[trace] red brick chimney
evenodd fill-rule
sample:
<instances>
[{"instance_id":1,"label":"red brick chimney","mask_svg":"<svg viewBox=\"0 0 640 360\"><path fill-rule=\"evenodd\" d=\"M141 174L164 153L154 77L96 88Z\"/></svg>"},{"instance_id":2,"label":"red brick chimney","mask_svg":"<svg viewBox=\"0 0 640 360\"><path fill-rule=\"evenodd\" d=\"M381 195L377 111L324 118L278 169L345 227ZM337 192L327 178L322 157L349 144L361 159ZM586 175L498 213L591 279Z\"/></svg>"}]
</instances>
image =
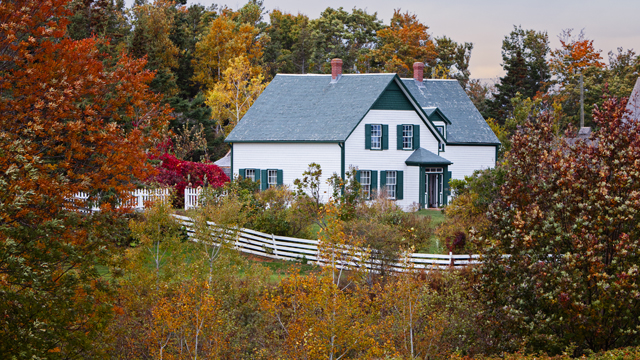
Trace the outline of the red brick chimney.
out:
<instances>
[{"instance_id":1,"label":"red brick chimney","mask_svg":"<svg viewBox=\"0 0 640 360\"><path fill-rule=\"evenodd\" d=\"M424 78L423 75L424 63L420 62L415 62L413 65L414 74L413 77L415 81L422 83Z\"/></svg>"},{"instance_id":2,"label":"red brick chimney","mask_svg":"<svg viewBox=\"0 0 640 360\"><path fill-rule=\"evenodd\" d=\"M332 75L332 82L334 82L338 80L342 73L342 64L343 64L342 60L338 58L335 58L331 60Z\"/></svg>"}]
</instances>

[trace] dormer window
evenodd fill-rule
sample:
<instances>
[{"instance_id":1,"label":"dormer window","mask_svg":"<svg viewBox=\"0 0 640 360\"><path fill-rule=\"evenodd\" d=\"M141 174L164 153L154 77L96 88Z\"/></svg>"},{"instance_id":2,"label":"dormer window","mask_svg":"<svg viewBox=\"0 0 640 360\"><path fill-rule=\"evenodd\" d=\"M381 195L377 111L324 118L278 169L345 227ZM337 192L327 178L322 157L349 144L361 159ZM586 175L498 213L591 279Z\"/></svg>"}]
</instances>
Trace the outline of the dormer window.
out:
<instances>
[{"instance_id":1,"label":"dormer window","mask_svg":"<svg viewBox=\"0 0 640 360\"><path fill-rule=\"evenodd\" d=\"M437 131L444 137L445 137L445 127L443 126L436 126Z\"/></svg>"}]
</instances>

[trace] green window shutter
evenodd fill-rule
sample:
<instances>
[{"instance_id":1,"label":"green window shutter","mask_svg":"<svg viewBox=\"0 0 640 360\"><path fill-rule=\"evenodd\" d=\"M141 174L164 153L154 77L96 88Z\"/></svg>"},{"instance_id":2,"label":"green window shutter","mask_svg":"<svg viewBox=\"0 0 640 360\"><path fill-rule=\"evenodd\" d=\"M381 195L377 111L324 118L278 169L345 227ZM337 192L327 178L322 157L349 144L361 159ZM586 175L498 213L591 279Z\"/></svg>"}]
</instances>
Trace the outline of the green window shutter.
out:
<instances>
[{"instance_id":1,"label":"green window shutter","mask_svg":"<svg viewBox=\"0 0 640 360\"><path fill-rule=\"evenodd\" d=\"M396 171L396 200L402 200L403 198L403 171Z\"/></svg>"},{"instance_id":2,"label":"green window shutter","mask_svg":"<svg viewBox=\"0 0 640 360\"><path fill-rule=\"evenodd\" d=\"M283 184L283 170L277 170L277 184L278 186L282 186Z\"/></svg>"},{"instance_id":3,"label":"green window shutter","mask_svg":"<svg viewBox=\"0 0 640 360\"><path fill-rule=\"evenodd\" d=\"M386 171L380 171L380 189L383 190L387 190L385 189L386 185Z\"/></svg>"},{"instance_id":4,"label":"green window shutter","mask_svg":"<svg viewBox=\"0 0 640 360\"><path fill-rule=\"evenodd\" d=\"M359 183L360 183L361 173L360 169L359 171L358 169L356 172L355 180Z\"/></svg>"},{"instance_id":5,"label":"green window shutter","mask_svg":"<svg viewBox=\"0 0 640 360\"><path fill-rule=\"evenodd\" d=\"M418 125L413 125L413 149L415 150L419 148L420 148L420 126Z\"/></svg>"},{"instance_id":6,"label":"green window shutter","mask_svg":"<svg viewBox=\"0 0 640 360\"><path fill-rule=\"evenodd\" d=\"M403 125L397 125L397 150L403 150Z\"/></svg>"},{"instance_id":7,"label":"green window shutter","mask_svg":"<svg viewBox=\"0 0 640 360\"><path fill-rule=\"evenodd\" d=\"M245 169L239 169L239 175L240 179L244 179L246 178L246 174Z\"/></svg>"},{"instance_id":8,"label":"green window shutter","mask_svg":"<svg viewBox=\"0 0 640 360\"><path fill-rule=\"evenodd\" d=\"M378 171L373 171L372 169L371 174L371 187L372 195L369 197L373 198L374 197L373 193L376 192L377 192L378 184Z\"/></svg>"},{"instance_id":9,"label":"green window shutter","mask_svg":"<svg viewBox=\"0 0 640 360\"><path fill-rule=\"evenodd\" d=\"M370 124L366 124L365 127L365 149L371 149L371 126Z\"/></svg>"},{"instance_id":10,"label":"green window shutter","mask_svg":"<svg viewBox=\"0 0 640 360\"><path fill-rule=\"evenodd\" d=\"M261 174L261 170L259 169L254 169L254 181L256 181L256 182L260 180Z\"/></svg>"},{"instance_id":11,"label":"green window shutter","mask_svg":"<svg viewBox=\"0 0 640 360\"><path fill-rule=\"evenodd\" d=\"M389 141L388 140L389 136L388 125L382 125L382 150L388 150L388 145Z\"/></svg>"},{"instance_id":12,"label":"green window shutter","mask_svg":"<svg viewBox=\"0 0 640 360\"><path fill-rule=\"evenodd\" d=\"M261 188L262 190L266 190L268 187L268 171L266 170L261 170L261 178L260 176L261 184Z\"/></svg>"}]
</instances>

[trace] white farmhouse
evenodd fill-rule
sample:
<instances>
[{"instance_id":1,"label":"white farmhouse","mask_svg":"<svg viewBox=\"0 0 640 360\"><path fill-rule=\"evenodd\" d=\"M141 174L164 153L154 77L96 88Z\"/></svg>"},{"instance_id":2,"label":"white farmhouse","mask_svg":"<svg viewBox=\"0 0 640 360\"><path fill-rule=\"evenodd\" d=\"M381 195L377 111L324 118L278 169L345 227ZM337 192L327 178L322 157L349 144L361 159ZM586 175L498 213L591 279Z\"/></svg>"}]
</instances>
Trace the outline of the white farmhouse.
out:
<instances>
[{"instance_id":1,"label":"white farmhouse","mask_svg":"<svg viewBox=\"0 0 640 360\"><path fill-rule=\"evenodd\" d=\"M333 59L331 75L304 74L300 75L278 74L224 141L231 143L231 169L233 174L261 181L261 188L280 185L292 185L313 162L321 165L325 179L335 172L343 177L350 166L358 169L358 176L365 197L383 190L405 210L418 203L420 207L440 207L447 204L450 193L448 183L451 178L460 179L478 169L494 167L499 141L456 80L423 80L423 63L414 63L414 79L401 79L395 74L342 74L342 60ZM331 192L324 180L321 191L325 196Z\"/></svg>"}]
</instances>

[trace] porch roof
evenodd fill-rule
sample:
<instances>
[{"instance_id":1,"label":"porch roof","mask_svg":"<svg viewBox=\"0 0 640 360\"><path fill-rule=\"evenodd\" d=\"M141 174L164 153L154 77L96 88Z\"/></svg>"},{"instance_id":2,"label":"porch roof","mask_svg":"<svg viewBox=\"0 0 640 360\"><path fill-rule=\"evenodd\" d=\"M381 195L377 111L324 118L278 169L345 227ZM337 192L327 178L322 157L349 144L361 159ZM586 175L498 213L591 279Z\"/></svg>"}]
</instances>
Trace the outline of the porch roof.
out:
<instances>
[{"instance_id":1,"label":"porch roof","mask_svg":"<svg viewBox=\"0 0 640 360\"><path fill-rule=\"evenodd\" d=\"M410 166L429 165L440 166L451 165L452 162L423 148L418 148L408 157L405 163Z\"/></svg>"}]
</instances>

